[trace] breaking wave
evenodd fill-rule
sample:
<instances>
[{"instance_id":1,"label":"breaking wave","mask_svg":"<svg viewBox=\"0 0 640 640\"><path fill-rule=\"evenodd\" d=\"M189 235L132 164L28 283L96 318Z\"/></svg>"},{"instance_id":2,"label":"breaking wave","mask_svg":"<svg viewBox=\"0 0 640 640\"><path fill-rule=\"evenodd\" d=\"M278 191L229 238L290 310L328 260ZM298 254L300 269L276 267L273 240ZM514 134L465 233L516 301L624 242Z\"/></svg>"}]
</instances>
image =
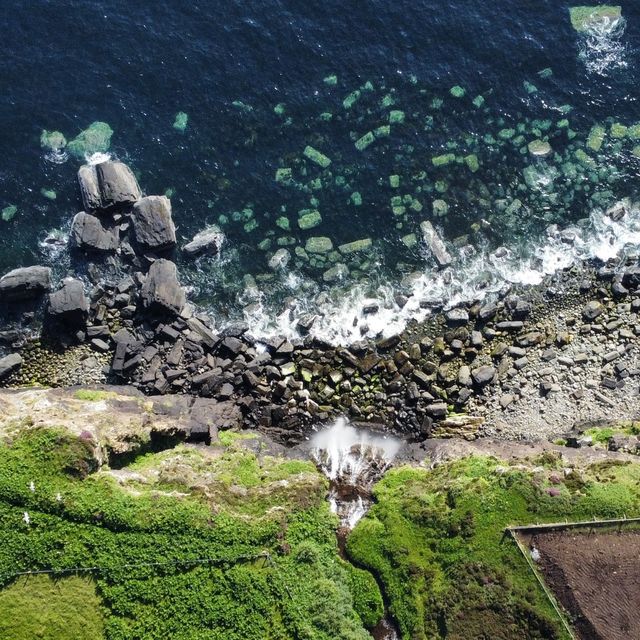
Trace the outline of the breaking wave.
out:
<instances>
[{"instance_id":1,"label":"breaking wave","mask_svg":"<svg viewBox=\"0 0 640 640\"><path fill-rule=\"evenodd\" d=\"M430 269L407 275L401 283L382 282L378 285L347 284L314 294L299 293L313 288L300 274L288 273L286 279L292 291L284 309L274 312L264 293L254 290L251 295L258 300L245 309L244 315L253 335L265 338L276 335L283 335L292 338L300 336L301 322L312 335L335 345L346 345L365 338L381 338L398 334L413 320L422 321L436 309L449 309L465 302L480 301L503 294L513 285L538 285L547 276L583 261L596 259L604 262L625 256L640 249L640 209L623 200L606 212L595 210L589 218L561 231L556 225L549 227L543 240L531 249L500 248L491 252L470 247L458 252L452 265L444 270Z\"/></svg>"},{"instance_id":2,"label":"breaking wave","mask_svg":"<svg viewBox=\"0 0 640 640\"><path fill-rule=\"evenodd\" d=\"M613 70L627 67L626 52L627 46L621 41L627 24L624 17L613 19L603 16L590 22L588 29L582 38L579 45L579 57L585 65L589 73L595 73L601 75L606 75Z\"/></svg>"}]
</instances>

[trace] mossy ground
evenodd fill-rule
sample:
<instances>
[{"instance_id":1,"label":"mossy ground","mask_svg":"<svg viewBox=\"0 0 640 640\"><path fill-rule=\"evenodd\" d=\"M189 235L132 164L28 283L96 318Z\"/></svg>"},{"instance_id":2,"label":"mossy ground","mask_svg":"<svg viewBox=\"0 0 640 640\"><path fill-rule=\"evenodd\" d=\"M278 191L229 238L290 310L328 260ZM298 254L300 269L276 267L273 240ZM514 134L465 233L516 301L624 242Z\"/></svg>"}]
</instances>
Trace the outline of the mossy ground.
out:
<instances>
[{"instance_id":1,"label":"mossy ground","mask_svg":"<svg viewBox=\"0 0 640 640\"><path fill-rule=\"evenodd\" d=\"M369 637L363 625L376 623L382 608L380 593L371 575L339 559L335 534L336 520L325 501L326 482L311 465L281 458L261 458L241 447L233 436L214 453L186 447L141 458L133 466L117 472L94 471L90 443L61 431L32 428L21 432L11 443L0 444L0 581L5 597L22 582L15 572L40 569L69 570L83 565L100 568L85 575L94 579L104 625L104 637L110 640L160 639L281 640L360 640Z\"/></svg>"},{"instance_id":2,"label":"mossy ground","mask_svg":"<svg viewBox=\"0 0 640 640\"><path fill-rule=\"evenodd\" d=\"M40 640L99 640L105 636L100 601L96 594L95 586L91 580L75 576L55 580L46 575L21 577L0 593L0 637L4 640L27 640L36 638Z\"/></svg>"},{"instance_id":3,"label":"mossy ground","mask_svg":"<svg viewBox=\"0 0 640 640\"><path fill-rule=\"evenodd\" d=\"M376 504L347 539L347 553L356 562L379 576L404 640L442 638L462 640L484 638L511 640L565 638L562 626L512 539L503 535L506 526L542 522L630 516L640 514L640 465L609 462L566 473L556 455L546 454L526 465L509 465L494 458L476 457L446 464L431 470L405 467L391 470L375 488Z\"/></svg>"}]
</instances>

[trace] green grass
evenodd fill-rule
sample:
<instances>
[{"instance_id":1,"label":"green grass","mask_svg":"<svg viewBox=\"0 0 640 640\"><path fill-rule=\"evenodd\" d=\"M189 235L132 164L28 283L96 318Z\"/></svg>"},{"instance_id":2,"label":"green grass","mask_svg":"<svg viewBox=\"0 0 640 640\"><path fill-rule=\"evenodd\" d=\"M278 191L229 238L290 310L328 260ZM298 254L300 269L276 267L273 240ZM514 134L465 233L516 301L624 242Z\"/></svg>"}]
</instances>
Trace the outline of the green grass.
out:
<instances>
[{"instance_id":1,"label":"green grass","mask_svg":"<svg viewBox=\"0 0 640 640\"><path fill-rule=\"evenodd\" d=\"M363 627L381 616L381 600L377 584L368 573L356 570L339 557L335 534L336 520L325 499L327 483L311 465L273 457L258 460L254 454L236 445L212 455L187 447L142 457L132 467L134 481L119 486L109 473L94 471L90 454L93 443L60 431L34 428L22 432L9 444L0 444L0 579L1 595L10 594L17 571L45 569L61 572L80 566L99 567L88 575L94 579L104 618L104 637L108 640L193 640L366 640L369 636ZM28 624L37 624L28 613ZM31 523L22 520L26 511Z\"/></svg>"},{"instance_id":2,"label":"green grass","mask_svg":"<svg viewBox=\"0 0 640 640\"><path fill-rule=\"evenodd\" d=\"M88 401L98 401L105 400L116 397L116 393L101 390L87 389L79 389L73 394L76 399Z\"/></svg>"},{"instance_id":3,"label":"green grass","mask_svg":"<svg viewBox=\"0 0 640 640\"><path fill-rule=\"evenodd\" d=\"M75 640L98 640L104 638L104 625L100 601L96 594L95 586L92 581L76 576L56 580L44 575L19 578L4 590L0 591L0 637L4 640L67 640L71 638Z\"/></svg>"},{"instance_id":4,"label":"green grass","mask_svg":"<svg viewBox=\"0 0 640 640\"><path fill-rule=\"evenodd\" d=\"M630 516L640 514L640 465L607 463L565 475L557 458L552 454L546 454L531 462L531 468L513 467L492 458L476 457L443 465L432 471L406 467L391 470L375 488L376 504L347 539L347 552L354 561L378 575L405 640L444 638L460 640L486 638L510 640L565 638L564 631L512 539L502 535L506 526L542 522ZM543 470L532 472L537 465Z\"/></svg>"}]
</instances>

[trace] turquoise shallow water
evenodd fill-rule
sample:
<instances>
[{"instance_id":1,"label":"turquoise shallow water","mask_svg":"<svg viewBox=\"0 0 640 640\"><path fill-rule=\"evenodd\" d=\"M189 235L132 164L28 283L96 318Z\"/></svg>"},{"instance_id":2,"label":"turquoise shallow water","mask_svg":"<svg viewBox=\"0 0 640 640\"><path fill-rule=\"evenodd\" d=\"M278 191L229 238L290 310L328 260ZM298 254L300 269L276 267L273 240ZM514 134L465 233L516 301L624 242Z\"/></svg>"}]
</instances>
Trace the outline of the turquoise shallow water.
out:
<instances>
[{"instance_id":1,"label":"turquoise shallow water","mask_svg":"<svg viewBox=\"0 0 640 640\"><path fill-rule=\"evenodd\" d=\"M552 258L540 254L550 243L548 225L564 228L637 193L638 158L637 53L640 7L624 3L618 26L596 24L588 35L572 29L567 2L457 2L372 2L353 7L335 2L188 3L80 2L7 2L0 102L0 208L16 205L14 218L0 223L0 268L59 259L39 245L50 230L64 231L79 204L74 175L82 159L72 156L58 164L39 145L42 129L61 131L69 141L95 121L107 122L113 131L108 152L132 164L146 193L171 193L179 235L185 240L207 225L217 224L227 236L221 259L183 265L181 272L194 297L224 316L245 316L264 331L277 320L280 330L305 311L337 309L338 324L346 324L345 310L373 296L380 307L395 308L398 291L413 298L401 321L417 316L425 305L500 288L495 279L536 280L527 270L541 272L576 256L595 253L582 246L567 253L565 245L554 246ZM421 239L420 222L433 223L455 261L454 273L431 275L432 260ZM597 243L599 219L577 226L584 245ZM633 237L633 228L611 230L620 249ZM537 139L550 144L551 152L542 159L532 155ZM377 331L370 319L348 335ZM509 260L488 257L501 246L509 249ZM364 252L338 248L365 239ZM185 130L173 126L180 111L188 115Z\"/></svg>"}]
</instances>

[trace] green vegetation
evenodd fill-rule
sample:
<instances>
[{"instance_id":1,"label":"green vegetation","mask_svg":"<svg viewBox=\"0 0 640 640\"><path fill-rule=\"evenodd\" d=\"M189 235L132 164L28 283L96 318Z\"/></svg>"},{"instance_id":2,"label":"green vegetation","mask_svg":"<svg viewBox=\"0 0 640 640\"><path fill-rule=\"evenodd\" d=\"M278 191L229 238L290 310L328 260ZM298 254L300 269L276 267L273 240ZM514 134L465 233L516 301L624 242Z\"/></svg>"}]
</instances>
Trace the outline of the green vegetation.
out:
<instances>
[{"instance_id":1,"label":"green vegetation","mask_svg":"<svg viewBox=\"0 0 640 640\"><path fill-rule=\"evenodd\" d=\"M609 441L612 437L620 435L623 436L635 436L640 435L640 423L636 422L627 422L605 427L594 427L587 430L583 433L583 436L592 438L593 445L607 447Z\"/></svg>"},{"instance_id":2,"label":"green vegetation","mask_svg":"<svg viewBox=\"0 0 640 640\"><path fill-rule=\"evenodd\" d=\"M347 553L359 565L372 571L379 577L389 601L391 611L399 625L403 639L452 638L459 640L486 638L510 640L565 638L565 634L552 608L511 538L502 536L505 526L538 522L622 517L640 514L640 465L611 462L597 464L581 471L564 472L560 459L554 453L545 453L527 466L503 463L494 458L475 457L443 465L432 471L408 467L391 470L375 488L376 504L347 539Z\"/></svg>"},{"instance_id":3,"label":"green vegetation","mask_svg":"<svg viewBox=\"0 0 640 640\"><path fill-rule=\"evenodd\" d=\"M78 389L74 395L76 399L90 401L98 401L105 400L116 397L116 393L101 390L91 389Z\"/></svg>"},{"instance_id":4,"label":"green vegetation","mask_svg":"<svg viewBox=\"0 0 640 640\"><path fill-rule=\"evenodd\" d=\"M59 580L54 580L48 576L40 575L20 578L7 588L0 592L0 637L4 640L65 640L71 638L75 640L98 640L104 637L104 625L101 613L101 605L95 591L95 586L89 579L73 576Z\"/></svg>"},{"instance_id":5,"label":"green vegetation","mask_svg":"<svg viewBox=\"0 0 640 640\"><path fill-rule=\"evenodd\" d=\"M77 567L98 567L81 575L94 580L107 640L201 639L224 640L364 640L369 637L363 625L375 623L382 612L380 593L371 575L339 559L335 534L336 520L325 501L327 483L310 463L271 457L260 457L243 447L245 439L225 434L214 448L200 448L184 445L166 452L139 457L131 467L115 472L97 471L93 456L94 443L89 435L77 438L61 430L32 428L22 431L10 443L0 444L0 587L0 607L11 606L11 595L22 589L21 598L36 598L39 583L16 576L17 571L54 570L54 577L68 576ZM25 624L37 624L37 619L24 612ZM97 615L94 605L81 606L92 615ZM79 599L81 590L78 586L74 598Z\"/></svg>"}]
</instances>

